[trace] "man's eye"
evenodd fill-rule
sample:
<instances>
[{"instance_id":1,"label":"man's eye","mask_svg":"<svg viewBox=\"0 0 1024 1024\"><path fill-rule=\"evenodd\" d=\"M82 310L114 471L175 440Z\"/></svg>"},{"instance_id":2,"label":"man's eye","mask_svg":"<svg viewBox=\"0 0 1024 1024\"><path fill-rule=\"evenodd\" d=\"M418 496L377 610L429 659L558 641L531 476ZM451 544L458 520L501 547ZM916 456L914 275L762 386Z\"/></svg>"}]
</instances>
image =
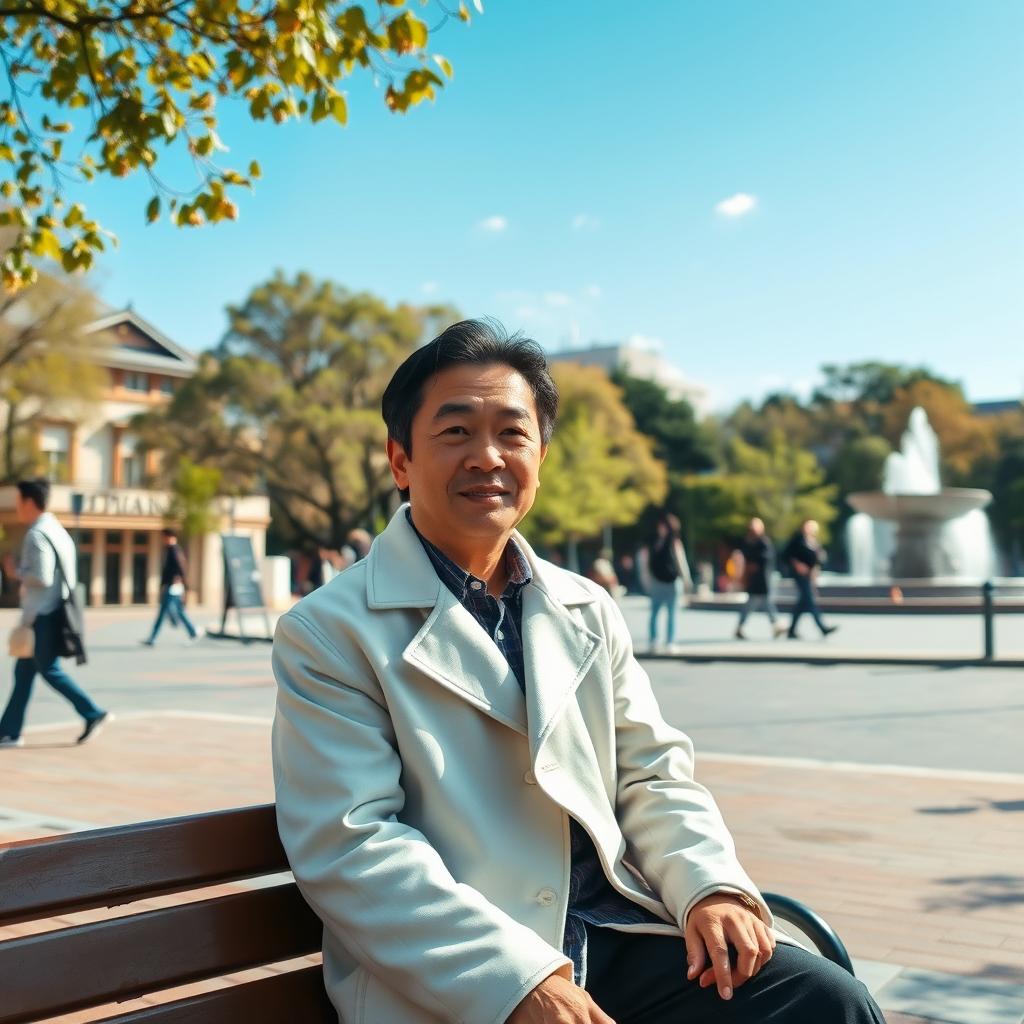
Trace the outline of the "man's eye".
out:
<instances>
[{"instance_id":1,"label":"man's eye","mask_svg":"<svg viewBox=\"0 0 1024 1024\"><path fill-rule=\"evenodd\" d=\"M446 429L443 433L446 434L452 434L460 432L464 433L468 433L465 427L461 426L454 426Z\"/></svg>"}]
</instances>

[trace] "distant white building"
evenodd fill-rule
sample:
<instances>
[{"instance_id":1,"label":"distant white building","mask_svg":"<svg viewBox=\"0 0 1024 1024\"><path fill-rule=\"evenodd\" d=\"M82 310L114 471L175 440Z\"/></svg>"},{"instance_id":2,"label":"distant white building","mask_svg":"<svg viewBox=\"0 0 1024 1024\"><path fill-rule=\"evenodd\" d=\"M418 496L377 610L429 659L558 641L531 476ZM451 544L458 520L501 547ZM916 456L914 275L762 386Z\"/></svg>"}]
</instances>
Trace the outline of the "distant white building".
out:
<instances>
[{"instance_id":1,"label":"distant white building","mask_svg":"<svg viewBox=\"0 0 1024 1024\"><path fill-rule=\"evenodd\" d=\"M590 366L597 366L609 373L620 369L635 377L653 381L661 385L672 400L686 400L693 407L698 418L702 418L709 412L709 393L706 387L688 378L680 369L670 362L657 350L628 343L596 345L585 348L562 351L549 356L549 362L570 362Z\"/></svg>"}]
</instances>

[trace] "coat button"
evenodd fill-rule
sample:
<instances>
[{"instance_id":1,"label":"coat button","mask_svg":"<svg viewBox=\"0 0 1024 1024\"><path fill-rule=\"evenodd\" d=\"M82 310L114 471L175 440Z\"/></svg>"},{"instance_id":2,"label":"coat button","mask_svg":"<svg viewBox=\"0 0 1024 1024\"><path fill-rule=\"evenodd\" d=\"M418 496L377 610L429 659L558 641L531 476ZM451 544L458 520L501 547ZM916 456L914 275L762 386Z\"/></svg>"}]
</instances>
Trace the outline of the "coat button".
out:
<instances>
[{"instance_id":1,"label":"coat button","mask_svg":"<svg viewBox=\"0 0 1024 1024\"><path fill-rule=\"evenodd\" d=\"M537 780L535 775L532 770L527 770L523 776L525 784L532 785L537 785Z\"/></svg>"},{"instance_id":2,"label":"coat button","mask_svg":"<svg viewBox=\"0 0 1024 1024\"><path fill-rule=\"evenodd\" d=\"M557 898L556 892L550 888L544 888L538 893L536 898L538 903L543 906L550 906L554 904Z\"/></svg>"}]
</instances>

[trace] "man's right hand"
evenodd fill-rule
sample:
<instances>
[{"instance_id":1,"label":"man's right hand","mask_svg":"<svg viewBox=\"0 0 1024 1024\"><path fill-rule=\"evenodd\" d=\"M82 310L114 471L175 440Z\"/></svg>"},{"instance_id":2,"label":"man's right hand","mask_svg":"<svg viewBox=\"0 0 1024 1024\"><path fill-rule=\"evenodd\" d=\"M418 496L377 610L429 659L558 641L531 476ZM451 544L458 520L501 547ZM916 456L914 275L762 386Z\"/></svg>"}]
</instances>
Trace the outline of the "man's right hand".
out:
<instances>
[{"instance_id":1,"label":"man's right hand","mask_svg":"<svg viewBox=\"0 0 1024 1024\"><path fill-rule=\"evenodd\" d=\"M599 1008L584 989L576 985L558 972L548 977L532 990L520 1003L507 1020L507 1024L616 1024L613 1020Z\"/></svg>"}]
</instances>

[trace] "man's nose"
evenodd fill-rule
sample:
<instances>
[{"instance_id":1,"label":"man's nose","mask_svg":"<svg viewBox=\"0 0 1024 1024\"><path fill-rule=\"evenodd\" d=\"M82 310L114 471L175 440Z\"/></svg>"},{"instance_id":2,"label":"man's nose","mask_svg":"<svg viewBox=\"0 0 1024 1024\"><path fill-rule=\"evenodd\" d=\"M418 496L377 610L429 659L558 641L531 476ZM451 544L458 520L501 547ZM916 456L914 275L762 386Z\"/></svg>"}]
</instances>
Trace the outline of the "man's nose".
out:
<instances>
[{"instance_id":1,"label":"man's nose","mask_svg":"<svg viewBox=\"0 0 1024 1024\"><path fill-rule=\"evenodd\" d=\"M504 461L499 448L493 440L486 440L477 445L474 445L472 451L467 455L466 468L486 472L490 472L504 467Z\"/></svg>"}]
</instances>

